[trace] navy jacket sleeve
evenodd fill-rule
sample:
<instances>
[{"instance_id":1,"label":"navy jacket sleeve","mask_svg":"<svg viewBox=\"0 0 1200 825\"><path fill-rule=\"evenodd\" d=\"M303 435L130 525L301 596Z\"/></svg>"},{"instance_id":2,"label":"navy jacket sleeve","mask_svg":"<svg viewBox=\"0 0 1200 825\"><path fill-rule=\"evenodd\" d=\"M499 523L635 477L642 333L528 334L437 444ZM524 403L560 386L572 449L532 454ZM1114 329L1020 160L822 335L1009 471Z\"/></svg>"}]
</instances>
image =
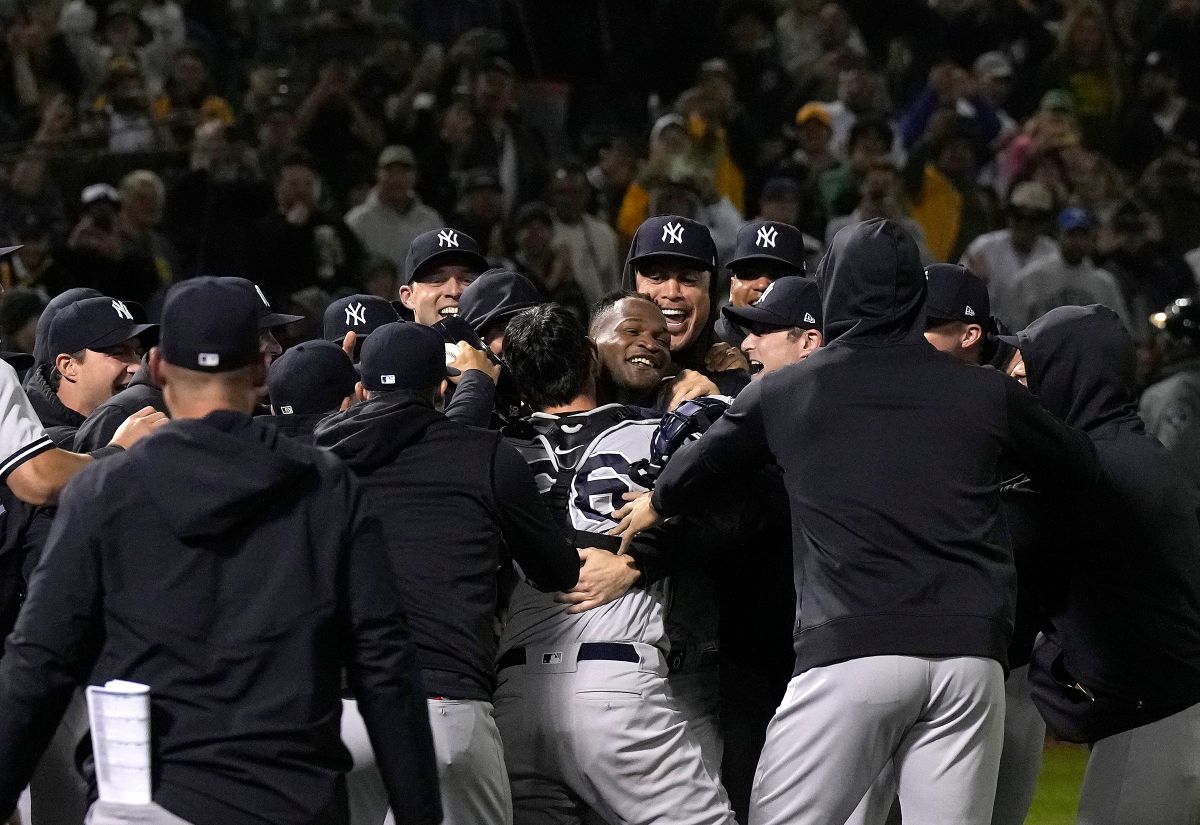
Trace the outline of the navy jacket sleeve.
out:
<instances>
[{"instance_id":1,"label":"navy jacket sleeve","mask_svg":"<svg viewBox=\"0 0 1200 825\"><path fill-rule=\"evenodd\" d=\"M355 484L350 532L343 561L340 601L343 606L342 630L349 684L359 705L397 824L424 825L440 822L442 815L436 764L426 702L416 652L386 553L386 547L379 522L364 515L360 495Z\"/></svg>"},{"instance_id":2,"label":"navy jacket sleeve","mask_svg":"<svg viewBox=\"0 0 1200 825\"><path fill-rule=\"evenodd\" d=\"M130 416L123 408L114 404L107 404L99 407L85 420L76 433L74 447L75 452L88 453L107 446L119 427Z\"/></svg>"},{"instance_id":3,"label":"navy jacket sleeve","mask_svg":"<svg viewBox=\"0 0 1200 825\"><path fill-rule=\"evenodd\" d=\"M498 439L492 470L492 490L504 539L525 576L536 587L544 591L568 591L578 583L579 555L556 523L538 491L532 472L518 451L505 441Z\"/></svg>"},{"instance_id":4,"label":"navy jacket sleeve","mask_svg":"<svg viewBox=\"0 0 1200 825\"><path fill-rule=\"evenodd\" d=\"M489 376L478 370L468 370L461 377L444 411L447 418L460 424L486 429L490 426L495 397L496 384Z\"/></svg>"},{"instance_id":5,"label":"navy jacket sleeve","mask_svg":"<svg viewBox=\"0 0 1200 825\"><path fill-rule=\"evenodd\" d=\"M99 549L94 542L96 520L87 512L94 493L77 476L65 490L43 554L30 582L29 595L0 660L0 753L0 819L15 810L17 798L29 780L40 757L50 741L76 686L86 679L98 653L102 626L102 594Z\"/></svg>"},{"instance_id":6,"label":"navy jacket sleeve","mask_svg":"<svg viewBox=\"0 0 1200 825\"><path fill-rule=\"evenodd\" d=\"M1040 406L1035 397L1015 381L1006 381L1006 405L1011 455L1014 462L1043 491L1062 489L1077 493L1091 489L1101 472L1094 445L1085 433L1067 425Z\"/></svg>"},{"instance_id":7,"label":"navy jacket sleeve","mask_svg":"<svg viewBox=\"0 0 1200 825\"><path fill-rule=\"evenodd\" d=\"M652 501L656 511L664 517L699 511L721 494L725 480L758 472L771 458L762 409L764 383L760 381L752 384L740 393L731 407L699 440L680 449L670 460L655 485Z\"/></svg>"}]
</instances>

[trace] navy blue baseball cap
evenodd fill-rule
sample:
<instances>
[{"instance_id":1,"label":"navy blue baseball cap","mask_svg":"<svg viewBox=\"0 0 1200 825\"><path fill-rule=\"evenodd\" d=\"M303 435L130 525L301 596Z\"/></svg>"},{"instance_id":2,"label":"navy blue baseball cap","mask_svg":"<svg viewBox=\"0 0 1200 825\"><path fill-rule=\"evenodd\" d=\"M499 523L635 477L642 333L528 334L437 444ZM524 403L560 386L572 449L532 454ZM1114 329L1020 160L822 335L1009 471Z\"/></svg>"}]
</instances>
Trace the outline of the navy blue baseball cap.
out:
<instances>
[{"instance_id":1,"label":"navy blue baseball cap","mask_svg":"<svg viewBox=\"0 0 1200 825\"><path fill-rule=\"evenodd\" d=\"M370 391L422 390L436 385L450 375L457 375L459 371L446 365L446 344L441 334L432 327L421 324L396 322L381 326L365 341L360 353L359 369L364 387Z\"/></svg>"},{"instance_id":2,"label":"navy blue baseball cap","mask_svg":"<svg viewBox=\"0 0 1200 825\"><path fill-rule=\"evenodd\" d=\"M323 336L327 341L341 342L347 333L353 331L360 340L364 338L377 328L385 324L399 321L400 317L392 303L385 299L374 295L356 294L334 301L326 310L323 317Z\"/></svg>"},{"instance_id":3,"label":"navy blue baseball cap","mask_svg":"<svg viewBox=\"0 0 1200 825\"><path fill-rule=\"evenodd\" d=\"M742 307L725 306L722 311L729 320L752 331L761 329L774 330L795 328L820 330L822 326L822 306L820 290L815 281L799 276L784 276L772 282L753 305Z\"/></svg>"},{"instance_id":4,"label":"navy blue baseball cap","mask_svg":"<svg viewBox=\"0 0 1200 825\"><path fill-rule=\"evenodd\" d=\"M64 353L71 354L87 349L100 350L111 347L133 338L139 338L147 345L151 345L157 336L158 325L138 323L129 307L124 302L107 297L90 297L75 302L61 309L54 318L49 328L47 344L48 353L51 360Z\"/></svg>"},{"instance_id":5,"label":"navy blue baseball cap","mask_svg":"<svg viewBox=\"0 0 1200 825\"><path fill-rule=\"evenodd\" d=\"M738 230L733 256L725 266L735 274L758 267L778 271L780 275L804 275L806 270L806 250L802 232L795 227L781 222L760 220L746 223Z\"/></svg>"},{"instance_id":6,"label":"navy blue baseball cap","mask_svg":"<svg viewBox=\"0 0 1200 825\"><path fill-rule=\"evenodd\" d=\"M245 278L229 276L225 276L218 279L245 290L254 297L257 302L256 310L258 318L258 329L263 330L268 330L283 326L304 319L304 316L279 313L273 310L266 296L258 285Z\"/></svg>"},{"instance_id":7,"label":"navy blue baseball cap","mask_svg":"<svg viewBox=\"0 0 1200 825\"><path fill-rule=\"evenodd\" d=\"M411 283L419 279L436 263L458 262L478 272L488 269L489 264L479 250L478 244L474 238L467 234L451 228L443 228L427 231L416 236L411 243L406 256L404 270L404 283Z\"/></svg>"},{"instance_id":8,"label":"navy blue baseball cap","mask_svg":"<svg viewBox=\"0 0 1200 825\"><path fill-rule=\"evenodd\" d=\"M650 217L640 225L634 236L626 263L632 265L651 259L677 259L708 271L716 273L717 264L715 244L707 227L691 219L674 215Z\"/></svg>"},{"instance_id":9,"label":"navy blue baseball cap","mask_svg":"<svg viewBox=\"0 0 1200 825\"><path fill-rule=\"evenodd\" d=\"M495 268L484 272L464 290L459 300L459 317L465 320L480 336L492 324L507 320L524 310L543 303L545 299L534 284L518 273L500 268Z\"/></svg>"},{"instance_id":10,"label":"navy blue baseball cap","mask_svg":"<svg viewBox=\"0 0 1200 825\"><path fill-rule=\"evenodd\" d=\"M177 283L168 290L163 305L159 353L166 362L185 369L213 373L231 371L248 365L261 358L259 343L261 302L255 292L235 282L245 279L207 277L197 277Z\"/></svg>"},{"instance_id":11,"label":"navy blue baseball cap","mask_svg":"<svg viewBox=\"0 0 1200 825\"><path fill-rule=\"evenodd\" d=\"M990 314L990 302L987 287L983 280L962 265L942 263L929 266L925 271L927 280L926 317L932 321L958 321L987 327Z\"/></svg>"},{"instance_id":12,"label":"navy blue baseball cap","mask_svg":"<svg viewBox=\"0 0 1200 825\"><path fill-rule=\"evenodd\" d=\"M99 291L84 287L70 288L51 299L39 318L36 325L34 351L33 353L36 364L50 364L58 353L49 353L49 331L54 319L61 310L78 301L88 298L104 297Z\"/></svg>"},{"instance_id":13,"label":"navy blue baseball cap","mask_svg":"<svg viewBox=\"0 0 1200 825\"><path fill-rule=\"evenodd\" d=\"M323 340L314 340L301 343L287 350L270 365L267 383L272 406L278 415L322 414L335 411L346 397L353 395L358 375L351 361L337 344Z\"/></svg>"},{"instance_id":14,"label":"navy blue baseball cap","mask_svg":"<svg viewBox=\"0 0 1200 825\"><path fill-rule=\"evenodd\" d=\"M1097 228L1098 224L1096 217L1090 210L1080 207L1068 207L1059 214L1057 222L1059 230L1070 231L1091 231Z\"/></svg>"}]
</instances>

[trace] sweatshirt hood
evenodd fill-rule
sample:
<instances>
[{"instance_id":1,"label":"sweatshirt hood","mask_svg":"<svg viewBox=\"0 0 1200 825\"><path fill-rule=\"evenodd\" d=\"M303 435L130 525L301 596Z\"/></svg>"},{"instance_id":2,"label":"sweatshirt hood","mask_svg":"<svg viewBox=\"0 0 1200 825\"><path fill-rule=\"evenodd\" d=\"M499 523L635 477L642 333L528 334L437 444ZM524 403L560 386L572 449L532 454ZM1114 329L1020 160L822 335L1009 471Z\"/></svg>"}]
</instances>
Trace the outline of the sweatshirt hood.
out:
<instances>
[{"instance_id":1,"label":"sweatshirt hood","mask_svg":"<svg viewBox=\"0 0 1200 825\"><path fill-rule=\"evenodd\" d=\"M251 517L259 516L271 502L295 497L300 490L317 479L312 453L292 444L271 428L255 422L250 416L232 411L217 411L201 419L176 420L132 449L129 454L144 478L147 495L175 536L187 540L219 535L239 526Z\"/></svg>"},{"instance_id":2,"label":"sweatshirt hood","mask_svg":"<svg viewBox=\"0 0 1200 825\"><path fill-rule=\"evenodd\" d=\"M873 219L845 227L837 233L817 268L816 279L822 294L824 319L823 332L827 342L837 339L846 342L882 345L914 341L923 338L926 279L917 245L907 231L897 223L886 219Z\"/></svg>"},{"instance_id":3,"label":"sweatshirt hood","mask_svg":"<svg viewBox=\"0 0 1200 825\"><path fill-rule=\"evenodd\" d=\"M1043 407L1070 425L1089 432L1115 420L1136 417L1134 385L1135 375L1135 354L1133 342L1116 313L1101 304L1082 307L1074 306L1054 308L1015 336L1024 361L1030 390L1038 397Z\"/></svg>"},{"instance_id":4,"label":"sweatshirt hood","mask_svg":"<svg viewBox=\"0 0 1200 825\"><path fill-rule=\"evenodd\" d=\"M445 417L433 409L423 400L408 392L395 391L351 407L347 410L324 419L316 429L315 444L334 453L358 474L368 473L395 460L401 451L421 439L429 426Z\"/></svg>"}]
</instances>

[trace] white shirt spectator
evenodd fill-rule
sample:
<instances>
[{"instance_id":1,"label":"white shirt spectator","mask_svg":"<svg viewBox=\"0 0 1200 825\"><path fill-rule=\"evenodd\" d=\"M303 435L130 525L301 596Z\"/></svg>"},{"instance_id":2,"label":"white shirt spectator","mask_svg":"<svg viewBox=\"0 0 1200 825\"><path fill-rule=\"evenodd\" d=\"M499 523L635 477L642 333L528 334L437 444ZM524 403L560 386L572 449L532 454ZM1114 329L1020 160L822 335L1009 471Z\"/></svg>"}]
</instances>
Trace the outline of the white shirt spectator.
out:
<instances>
[{"instance_id":1,"label":"white shirt spectator","mask_svg":"<svg viewBox=\"0 0 1200 825\"><path fill-rule=\"evenodd\" d=\"M566 246L570 252L574 278L589 305L596 303L605 295L618 287L620 276L620 263L618 255L618 238L616 233L609 225L585 213L577 223L569 224L556 220L554 224L554 241Z\"/></svg>"},{"instance_id":2,"label":"white shirt spectator","mask_svg":"<svg viewBox=\"0 0 1200 825\"><path fill-rule=\"evenodd\" d=\"M1050 310L1062 306L1084 306L1092 304L1103 304L1118 314L1127 329L1131 328L1129 312L1117 280L1111 273L1094 265L1090 259L1085 258L1077 265L1069 265L1057 251L1048 257L1031 263L1018 274L1008 302L1012 316L1008 321L1016 329L1022 329Z\"/></svg>"},{"instance_id":3,"label":"white shirt spectator","mask_svg":"<svg viewBox=\"0 0 1200 825\"><path fill-rule=\"evenodd\" d=\"M1008 323L1012 322L1013 310L1007 303L1019 272L1031 263L1057 254L1059 245L1050 237L1039 235L1028 255L1021 252L1013 243L1011 230L1003 229L979 236L969 244L960 262L987 283L992 315Z\"/></svg>"},{"instance_id":4,"label":"white shirt spectator","mask_svg":"<svg viewBox=\"0 0 1200 825\"><path fill-rule=\"evenodd\" d=\"M363 245L371 254L393 261L401 273L408 249L412 241L418 234L443 227L445 224L437 211L421 202L414 192L411 197L409 207L401 212L382 202L373 189L364 203L350 210L345 217L345 222Z\"/></svg>"}]
</instances>

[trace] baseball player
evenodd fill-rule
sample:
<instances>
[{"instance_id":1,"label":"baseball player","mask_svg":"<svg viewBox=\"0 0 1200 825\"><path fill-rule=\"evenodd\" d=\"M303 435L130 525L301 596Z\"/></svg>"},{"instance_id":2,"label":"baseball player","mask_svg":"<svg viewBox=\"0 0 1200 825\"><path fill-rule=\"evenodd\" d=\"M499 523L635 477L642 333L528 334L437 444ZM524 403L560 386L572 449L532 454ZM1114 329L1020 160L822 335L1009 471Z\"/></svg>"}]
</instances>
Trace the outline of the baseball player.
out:
<instances>
[{"instance_id":1,"label":"baseball player","mask_svg":"<svg viewBox=\"0 0 1200 825\"><path fill-rule=\"evenodd\" d=\"M1089 743L1090 753L1080 797L1078 822L1087 825L1114 825L1133 822L1161 825L1195 822L1200 816L1200 779L1195 769L1200 753L1200 622L1200 527L1197 523L1195 492L1182 469L1169 459L1163 445L1147 434L1134 406L1135 346L1114 310L1096 305L1056 308L1007 341L1018 348L1013 367L1048 410L1081 429L1093 440L1103 472L1095 490L1076 490L1070 506L1055 511L1052 563L1043 601L1043 634L1035 645L1028 675L1033 699L1054 734L1063 740Z\"/></svg>"},{"instance_id":2,"label":"baseball player","mask_svg":"<svg viewBox=\"0 0 1200 825\"><path fill-rule=\"evenodd\" d=\"M195 278L171 288L162 311L164 335L151 363L174 419L159 435L82 473L69 484L0 670L0 814L7 817L78 681L128 680L149 685L154 758L153 804L132 806L99 800L87 819L95 824L207 825L268 822L303 825L340 819L339 779L350 761L338 741L339 688L344 667L386 768L385 781L398 822L433 825L441 819L430 735L421 702L420 675L376 523L364 513L361 491L345 467L331 457L270 432L250 418L264 376L254 298L219 279Z\"/></svg>"},{"instance_id":3,"label":"baseball player","mask_svg":"<svg viewBox=\"0 0 1200 825\"><path fill-rule=\"evenodd\" d=\"M806 271L806 251L803 233L789 224L766 220L756 220L745 223L737 233L733 256L725 265L731 274L728 306L736 308L753 305L775 279L789 275L804 275ZM715 332L720 339L734 346L740 346L744 332L739 325L723 315L716 320Z\"/></svg>"},{"instance_id":4,"label":"baseball player","mask_svg":"<svg viewBox=\"0 0 1200 825\"><path fill-rule=\"evenodd\" d=\"M353 400L358 374L346 353L334 342L317 340L304 342L291 348L270 365L267 382L271 403L271 416L265 416L279 432L309 444L313 443L315 429L319 422L330 414L347 409Z\"/></svg>"},{"instance_id":5,"label":"baseball player","mask_svg":"<svg viewBox=\"0 0 1200 825\"><path fill-rule=\"evenodd\" d=\"M444 317L457 314L460 297L465 289L488 267L487 261L480 252L476 240L467 234L452 228L443 228L424 232L416 236L409 247L405 262L404 283L399 290L400 301L412 314L417 323L432 325Z\"/></svg>"},{"instance_id":6,"label":"baseball player","mask_svg":"<svg viewBox=\"0 0 1200 825\"><path fill-rule=\"evenodd\" d=\"M437 388L448 375L443 338L434 328L417 323L391 323L375 329L362 347L357 397L363 402L325 420L317 429L317 443L343 459L366 487L366 507L384 526L402 600L410 620L427 697L427 713L433 730L446 825L505 824L513 817L504 756L493 715L492 696L496 647L493 628L503 545L528 579L551 591L569 590L579 577L578 556L550 516L520 455L496 433L460 425L433 409ZM387 812L387 796L372 791L374 772L371 768L351 775L353 822L380 825ZM355 719L350 705L346 723L353 727Z\"/></svg>"},{"instance_id":7,"label":"baseball player","mask_svg":"<svg viewBox=\"0 0 1200 825\"><path fill-rule=\"evenodd\" d=\"M161 389L155 382L147 358L143 358L139 367L125 388L98 406L79 427L75 437L75 450L93 450L106 443L122 420L133 411L148 406L160 412L167 412ZM269 363L281 354L282 348L274 334L278 330L296 321L302 320L302 316L274 312L262 291L254 283L244 278L230 277L223 279L253 296L258 317L261 350Z\"/></svg>"},{"instance_id":8,"label":"baseball player","mask_svg":"<svg viewBox=\"0 0 1200 825\"><path fill-rule=\"evenodd\" d=\"M675 214L648 218L638 229L629 251L623 275L623 288L649 295L662 310L667 321L674 371L692 369L713 380L723 394L734 395L749 381L744 362L736 348L716 339L713 329L720 300L718 289L716 247L707 226Z\"/></svg>"},{"instance_id":9,"label":"baseball player","mask_svg":"<svg viewBox=\"0 0 1200 825\"><path fill-rule=\"evenodd\" d=\"M621 511L626 537L660 518L708 508L728 477L755 471L773 460L782 468L795 533L794 554L799 576L795 674L770 727L755 778L749 820L752 825L844 822L890 759L897 768L901 805L914 822L989 823L1002 740L1003 682L1015 577L996 516L998 508L997 459L1007 451L1034 477L1075 490L1092 485L1099 471L1088 439L1042 411L1033 398L995 371L967 369L933 350L924 339L925 277L916 243L901 226L879 218L840 230L819 269L826 346L800 363L752 384L693 447L674 456L653 490Z\"/></svg>"},{"instance_id":10,"label":"baseball player","mask_svg":"<svg viewBox=\"0 0 1200 825\"><path fill-rule=\"evenodd\" d=\"M715 773L706 766L699 744L676 705L667 684L667 642L662 591L635 587L613 601L581 613L565 608L552 597L519 583L511 597L509 618L501 637L496 708L511 780L515 823L580 823L590 812L610 823L733 823L732 813ZM520 314L508 325L504 354L535 413L528 421L528 430L512 442L522 452L564 530L584 533L596 540L616 523L609 517L624 494L645 488L632 478L632 463L648 456L659 418L619 405L596 406L594 350L577 320L562 307L543 305ZM629 586L641 576L633 559L596 550L591 555L608 561Z\"/></svg>"},{"instance_id":11,"label":"baseball player","mask_svg":"<svg viewBox=\"0 0 1200 825\"><path fill-rule=\"evenodd\" d=\"M1018 576L1014 629L1008 652L1009 673L1005 681L1004 741L999 767L991 825L1022 825L1033 801L1042 762L1046 726L1029 693L1028 667L1038 623L1036 597L1041 561L1055 549L1047 528L1044 501L1020 474L1004 471L1001 492L1002 513ZM935 348L966 363L977 365L995 358L1000 348L1011 350L994 336L999 322L991 317L988 287L967 268L954 264L935 264L926 268L927 286L925 339ZM846 825L871 825L885 821L900 821L895 796L895 772L889 767L882 774Z\"/></svg>"}]
</instances>

